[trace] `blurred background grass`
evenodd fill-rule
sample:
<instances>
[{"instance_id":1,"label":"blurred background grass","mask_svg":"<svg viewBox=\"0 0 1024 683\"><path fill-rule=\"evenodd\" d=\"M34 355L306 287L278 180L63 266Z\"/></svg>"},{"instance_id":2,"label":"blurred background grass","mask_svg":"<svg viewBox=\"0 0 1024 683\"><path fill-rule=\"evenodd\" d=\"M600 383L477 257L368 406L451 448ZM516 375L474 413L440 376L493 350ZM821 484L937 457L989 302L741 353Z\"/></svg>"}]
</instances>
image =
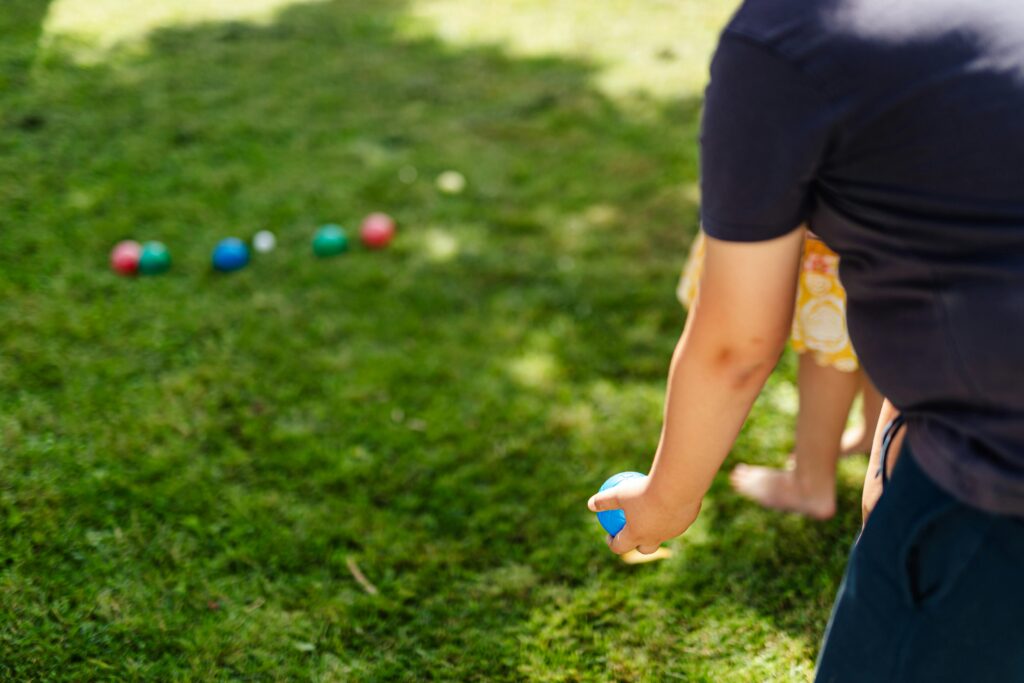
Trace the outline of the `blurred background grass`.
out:
<instances>
[{"instance_id":1,"label":"blurred background grass","mask_svg":"<svg viewBox=\"0 0 1024 683\"><path fill-rule=\"evenodd\" d=\"M657 439L665 368L684 319L672 291L697 223L697 134L701 89L712 44L732 1L636 2L406 0L54 1L8 0L0 17L0 570L0 678L7 680L318 680L751 681L807 679L848 546L857 530L856 482L864 462L844 462L839 517L823 525L765 512L735 498L720 476L697 525L662 563L629 568L608 554L584 500L609 473L645 467ZM742 460L781 463L791 443L793 361L785 357L734 452ZM308 249L314 226L330 221L353 227L370 210L388 210L401 224L393 249L320 261ZM121 280L107 270L108 249L123 238L164 240L175 258L171 273L153 279ZM261 228L277 232L279 248L231 277L209 272L209 252L221 236L248 237ZM439 193L433 179L452 168L468 179L461 195ZM355 561L380 592L368 595L349 571Z\"/></svg>"}]
</instances>

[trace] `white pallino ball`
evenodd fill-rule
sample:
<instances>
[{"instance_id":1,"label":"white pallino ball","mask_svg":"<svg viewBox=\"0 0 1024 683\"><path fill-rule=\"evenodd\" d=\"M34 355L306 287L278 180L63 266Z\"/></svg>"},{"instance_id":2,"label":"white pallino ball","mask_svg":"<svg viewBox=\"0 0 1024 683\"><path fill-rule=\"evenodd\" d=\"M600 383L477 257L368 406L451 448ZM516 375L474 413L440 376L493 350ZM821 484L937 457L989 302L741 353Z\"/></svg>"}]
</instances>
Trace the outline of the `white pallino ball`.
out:
<instances>
[{"instance_id":1,"label":"white pallino ball","mask_svg":"<svg viewBox=\"0 0 1024 683\"><path fill-rule=\"evenodd\" d=\"M255 234L252 241L253 247L258 253L266 253L272 251L276 245L276 238L274 234L267 230L261 230Z\"/></svg>"}]
</instances>

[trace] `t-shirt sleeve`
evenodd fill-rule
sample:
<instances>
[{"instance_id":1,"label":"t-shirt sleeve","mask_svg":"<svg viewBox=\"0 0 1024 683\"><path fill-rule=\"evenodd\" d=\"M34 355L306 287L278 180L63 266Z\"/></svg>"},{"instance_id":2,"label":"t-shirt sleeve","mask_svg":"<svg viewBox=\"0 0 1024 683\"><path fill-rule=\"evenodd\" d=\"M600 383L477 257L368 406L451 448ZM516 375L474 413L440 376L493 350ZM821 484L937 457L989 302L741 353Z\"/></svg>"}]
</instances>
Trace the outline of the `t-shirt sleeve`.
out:
<instances>
[{"instance_id":1,"label":"t-shirt sleeve","mask_svg":"<svg viewBox=\"0 0 1024 683\"><path fill-rule=\"evenodd\" d=\"M727 241L762 241L786 234L805 221L810 208L814 179L828 145L833 116L827 101L795 66L760 45L728 32L723 35L711 66L711 79L706 94L701 136L702 225L707 235Z\"/></svg>"}]
</instances>

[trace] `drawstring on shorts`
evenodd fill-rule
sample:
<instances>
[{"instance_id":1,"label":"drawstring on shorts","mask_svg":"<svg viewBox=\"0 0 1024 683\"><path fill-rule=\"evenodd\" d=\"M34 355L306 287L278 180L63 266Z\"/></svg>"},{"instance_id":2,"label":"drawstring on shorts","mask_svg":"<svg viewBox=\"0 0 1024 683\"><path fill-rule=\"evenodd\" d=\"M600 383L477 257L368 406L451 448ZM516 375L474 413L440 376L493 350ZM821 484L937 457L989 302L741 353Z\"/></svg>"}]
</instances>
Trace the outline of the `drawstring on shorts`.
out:
<instances>
[{"instance_id":1,"label":"drawstring on shorts","mask_svg":"<svg viewBox=\"0 0 1024 683\"><path fill-rule=\"evenodd\" d=\"M880 452L880 467L877 476L881 475L883 490L888 483L889 477L888 473L887 462L892 441L899 430L905 423L905 419L902 414L898 414L885 427L883 434Z\"/></svg>"}]
</instances>

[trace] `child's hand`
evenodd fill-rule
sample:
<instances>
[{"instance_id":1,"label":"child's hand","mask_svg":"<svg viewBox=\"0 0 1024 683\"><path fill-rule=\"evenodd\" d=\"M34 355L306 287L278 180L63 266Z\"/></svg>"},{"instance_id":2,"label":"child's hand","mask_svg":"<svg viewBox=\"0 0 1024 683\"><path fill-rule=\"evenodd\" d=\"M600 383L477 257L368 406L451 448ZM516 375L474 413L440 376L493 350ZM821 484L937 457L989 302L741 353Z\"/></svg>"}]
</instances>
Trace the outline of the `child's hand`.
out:
<instances>
[{"instance_id":1,"label":"child's hand","mask_svg":"<svg viewBox=\"0 0 1024 683\"><path fill-rule=\"evenodd\" d=\"M624 481L610 489L596 494L589 499L588 506L592 512L622 509L626 516L626 526L614 537L609 536L607 541L611 550L620 555L634 549L645 554L655 553L661 543L685 532L697 517L700 509L700 502L683 506L676 502L659 500L650 485L652 479L638 477Z\"/></svg>"}]
</instances>

